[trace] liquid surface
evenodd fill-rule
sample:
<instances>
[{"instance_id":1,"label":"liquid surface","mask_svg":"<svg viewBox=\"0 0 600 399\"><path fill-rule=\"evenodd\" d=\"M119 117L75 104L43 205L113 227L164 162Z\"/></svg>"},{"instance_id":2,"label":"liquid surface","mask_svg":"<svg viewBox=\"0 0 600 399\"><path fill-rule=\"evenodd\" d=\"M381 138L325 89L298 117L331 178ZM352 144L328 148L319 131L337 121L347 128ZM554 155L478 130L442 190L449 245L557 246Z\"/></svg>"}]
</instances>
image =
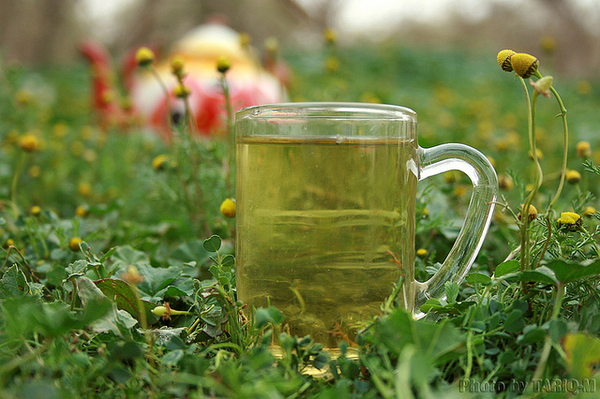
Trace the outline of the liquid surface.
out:
<instances>
[{"instance_id":1,"label":"liquid surface","mask_svg":"<svg viewBox=\"0 0 600 399\"><path fill-rule=\"evenodd\" d=\"M251 138L238 144L237 171L237 285L239 299L256 307L276 306L285 316L283 331L302 337L309 334L326 348L337 348L340 340L354 341L357 329L379 312L381 304L390 294L402 273L409 282L413 279L414 243L414 221L416 177L409 169L415 158L415 143L390 139L358 139L346 140L338 138L298 138L294 140L280 139L272 141ZM414 294L407 291L399 295L411 299ZM403 304L412 308L412 299Z\"/></svg>"}]
</instances>

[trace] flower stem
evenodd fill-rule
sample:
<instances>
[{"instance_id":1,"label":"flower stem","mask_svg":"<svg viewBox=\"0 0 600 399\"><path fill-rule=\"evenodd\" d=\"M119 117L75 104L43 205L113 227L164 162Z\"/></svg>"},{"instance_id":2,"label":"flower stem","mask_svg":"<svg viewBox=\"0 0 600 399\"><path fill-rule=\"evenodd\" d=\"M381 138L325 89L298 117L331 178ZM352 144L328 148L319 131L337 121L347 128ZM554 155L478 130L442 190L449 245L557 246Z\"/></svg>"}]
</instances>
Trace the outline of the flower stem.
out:
<instances>
[{"instance_id":1,"label":"flower stem","mask_svg":"<svg viewBox=\"0 0 600 399\"><path fill-rule=\"evenodd\" d=\"M169 135L172 136L173 132L172 120L171 103L169 91L158 73L152 66L148 66L147 68L153 75L164 93L166 101L167 115L167 124L169 131Z\"/></svg>"},{"instance_id":2,"label":"flower stem","mask_svg":"<svg viewBox=\"0 0 600 399\"><path fill-rule=\"evenodd\" d=\"M540 359L533 376L532 381L541 379L543 373L549 356L552 344L551 338L548 334L545 340ZM557 286L557 293L553 310L551 317L549 321L556 320L560 312L561 308L565 295L565 286L563 282L559 282Z\"/></svg>"},{"instance_id":3,"label":"flower stem","mask_svg":"<svg viewBox=\"0 0 600 399\"><path fill-rule=\"evenodd\" d=\"M19 177L25 161L25 157L26 155L24 151L20 155L14 174L11 185L11 204L13 211L15 219L17 219L19 215L19 210L17 204L17 192Z\"/></svg>"},{"instance_id":4,"label":"flower stem","mask_svg":"<svg viewBox=\"0 0 600 399\"><path fill-rule=\"evenodd\" d=\"M195 201L188 197L191 217L195 226L198 219L203 220L202 229L205 233L209 232L209 228L205 220L204 213L202 209L202 201L203 197L202 190L200 186L200 178L199 174L201 161L198 156L199 154L196 141L197 125L190 107L189 99L187 96L183 98L185 110L185 117L188 133L184 142L184 150L188 150L187 154L189 159L191 170L191 179L194 186ZM184 87L183 77L177 74L178 83ZM187 184L182 181L182 184Z\"/></svg>"},{"instance_id":5,"label":"flower stem","mask_svg":"<svg viewBox=\"0 0 600 399\"><path fill-rule=\"evenodd\" d=\"M550 242L552 234L552 227L550 218L550 214L549 211L546 215L546 221L548 230L544 245L540 253L537 264L535 268L537 269L539 267L542 260L546 252Z\"/></svg>"},{"instance_id":6,"label":"flower stem","mask_svg":"<svg viewBox=\"0 0 600 399\"><path fill-rule=\"evenodd\" d=\"M520 267L521 271L529 269L529 242L528 238L529 216L529 209L543 181L543 173L537 155L535 128L535 108L537 96L537 91L531 99L524 79L520 78L525 93L528 113L528 133L530 148L536 169L536 181L523 206L523 210L521 214L521 246L522 252L520 262Z\"/></svg>"},{"instance_id":7,"label":"flower stem","mask_svg":"<svg viewBox=\"0 0 600 399\"><path fill-rule=\"evenodd\" d=\"M220 81L225 102L226 112L226 127L227 131L226 133L229 139L229 151L227 157L227 161L226 182L228 194L229 196L233 196L233 186L232 182L233 178L235 159L235 140L233 124L233 111L229 88L226 78L225 73L221 73Z\"/></svg>"},{"instance_id":8,"label":"flower stem","mask_svg":"<svg viewBox=\"0 0 600 399\"><path fill-rule=\"evenodd\" d=\"M550 87L550 90L557 100L559 107L561 111L560 115L563 123L563 157L562 161L560 179L559 186L555 195L549 204L548 209L550 209L556 201L560 195L564 186L567 162L568 152L568 128L567 119L566 115L567 111L561 98L557 91L552 87Z\"/></svg>"}]
</instances>

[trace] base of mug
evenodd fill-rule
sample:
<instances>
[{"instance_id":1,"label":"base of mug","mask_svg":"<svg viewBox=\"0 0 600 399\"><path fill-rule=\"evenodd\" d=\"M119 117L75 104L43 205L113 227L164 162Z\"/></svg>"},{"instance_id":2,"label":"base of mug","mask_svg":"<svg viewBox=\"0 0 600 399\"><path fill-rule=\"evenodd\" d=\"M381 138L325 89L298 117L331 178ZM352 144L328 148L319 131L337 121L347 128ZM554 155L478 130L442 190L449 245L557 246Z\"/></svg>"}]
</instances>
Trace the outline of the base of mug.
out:
<instances>
[{"instance_id":1,"label":"base of mug","mask_svg":"<svg viewBox=\"0 0 600 399\"><path fill-rule=\"evenodd\" d=\"M326 378L334 376L329 369L329 363L322 368L320 369L310 365L305 366L302 370L302 374L306 374L316 378ZM357 348L348 347L345 353L345 357L350 360L354 360L358 359L359 354ZM337 348L324 348L323 350L329 354L331 360L337 360L341 355L341 350ZM283 358L283 353L282 349L278 346L270 346L269 350L274 357L278 359Z\"/></svg>"}]
</instances>

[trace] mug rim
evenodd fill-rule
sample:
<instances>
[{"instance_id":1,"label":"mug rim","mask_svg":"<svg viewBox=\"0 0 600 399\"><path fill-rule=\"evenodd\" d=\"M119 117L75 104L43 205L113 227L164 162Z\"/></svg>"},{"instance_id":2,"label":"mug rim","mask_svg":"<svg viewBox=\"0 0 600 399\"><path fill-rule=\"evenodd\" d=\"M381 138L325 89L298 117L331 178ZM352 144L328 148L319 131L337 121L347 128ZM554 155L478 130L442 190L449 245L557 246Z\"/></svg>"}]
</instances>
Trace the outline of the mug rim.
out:
<instances>
[{"instance_id":1,"label":"mug rim","mask_svg":"<svg viewBox=\"0 0 600 399\"><path fill-rule=\"evenodd\" d=\"M390 121L416 121L417 113L413 110L407 107L392 104L388 104L361 102L330 102L311 101L309 102L287 102L255 105L242 108L236 112L236 121L240 119L283 119L312 118L333 119L331 118L352 120L359 119L382 119Z\"/></svg>"}]
</instances>

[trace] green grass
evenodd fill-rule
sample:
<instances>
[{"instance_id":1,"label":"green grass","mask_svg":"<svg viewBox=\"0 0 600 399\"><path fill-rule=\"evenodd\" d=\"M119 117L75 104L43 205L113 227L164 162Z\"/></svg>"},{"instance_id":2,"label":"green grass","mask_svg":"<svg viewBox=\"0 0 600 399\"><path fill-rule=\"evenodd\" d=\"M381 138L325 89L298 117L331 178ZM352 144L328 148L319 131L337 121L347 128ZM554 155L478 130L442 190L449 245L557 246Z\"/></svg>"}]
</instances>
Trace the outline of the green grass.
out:
<instances>
[{"instance_id":1,"label":"green grass","mask_svg":"<svg viewBox=\"0 0 600 399\"><path fill-rule=\"evenodd\" d=\"M498 48L476 54L454 49L435 51L382 45L365 49L287 50L286 57L296 75L289 94L292 100L378 101L406 106L418 112L420 146L428 147L447 142L464 142L491 157L499 174L511 176L515 186L501 191L497 214L473 270L462 285L446 285L447 300L428 302L429 319L415 321L391 299L382 306L382 316L373 320L357 338L359 359L342 356L335 361L308 337L292 337L280 331L281 313L275 308L258 309L247 325L241 315L242 304L236 301L233 241L235 221L221 216L218 205L230 195L222 167L229 145L219 141L167 145L154 135L138 130L105 132L95 125L89 105L89 78L86 66L36 70L0 65L0 241L2 248L0 291L0 396L5 397L314 397L487 397L500 396L539 395L545 390L560 397L597 392L600 341L598 228L598 212L584 217L583 228L566 229L555 222L562 211L582 213L587 206L599 209L597 164L600 160L597 111L600 105L600 82L555 76L554 86L560 91L567 107L571 134L568 168L582 172L581 182L568 185L549 214L545 209L558 184L562 146L562 127L554 99L539 99L537 122L545 181L534 203L541 213L531 226L532 257L540 256L551 227L547 248L536 270L520 270L518 259L505 260L520 243L517 215L534 175L533 163L527 156L527 116L522 87L512 74L502 73L495 60ZM417 259L417 277L423 281L445 257L460 226L469 200L468 180L460 174L449 174L421 182L418 201L417 246L428 251ZM18 137L31 132L42 142L39 151L28 153L18 147ZM575 153L576 142L587 139L594 151L587 169ZM161 320L149 310L165 302L185 313ZM283 347L283 358L276 360L267 348L274 336ZM167 153L171 162L160 171L152 167L154 157ZM319 379L302 372L312 365L329 374ZM68 247L72 237L82 238L81 252ZM325 68L328 57L338 58L337 68ZM190 154L199 160L199 168L189 162ZM41 214L31 214L32 206L40 206ZM542 59L540 70L552 75ZM340 341L343 354L349 343Z\"/></svg>"}]
</instances>

